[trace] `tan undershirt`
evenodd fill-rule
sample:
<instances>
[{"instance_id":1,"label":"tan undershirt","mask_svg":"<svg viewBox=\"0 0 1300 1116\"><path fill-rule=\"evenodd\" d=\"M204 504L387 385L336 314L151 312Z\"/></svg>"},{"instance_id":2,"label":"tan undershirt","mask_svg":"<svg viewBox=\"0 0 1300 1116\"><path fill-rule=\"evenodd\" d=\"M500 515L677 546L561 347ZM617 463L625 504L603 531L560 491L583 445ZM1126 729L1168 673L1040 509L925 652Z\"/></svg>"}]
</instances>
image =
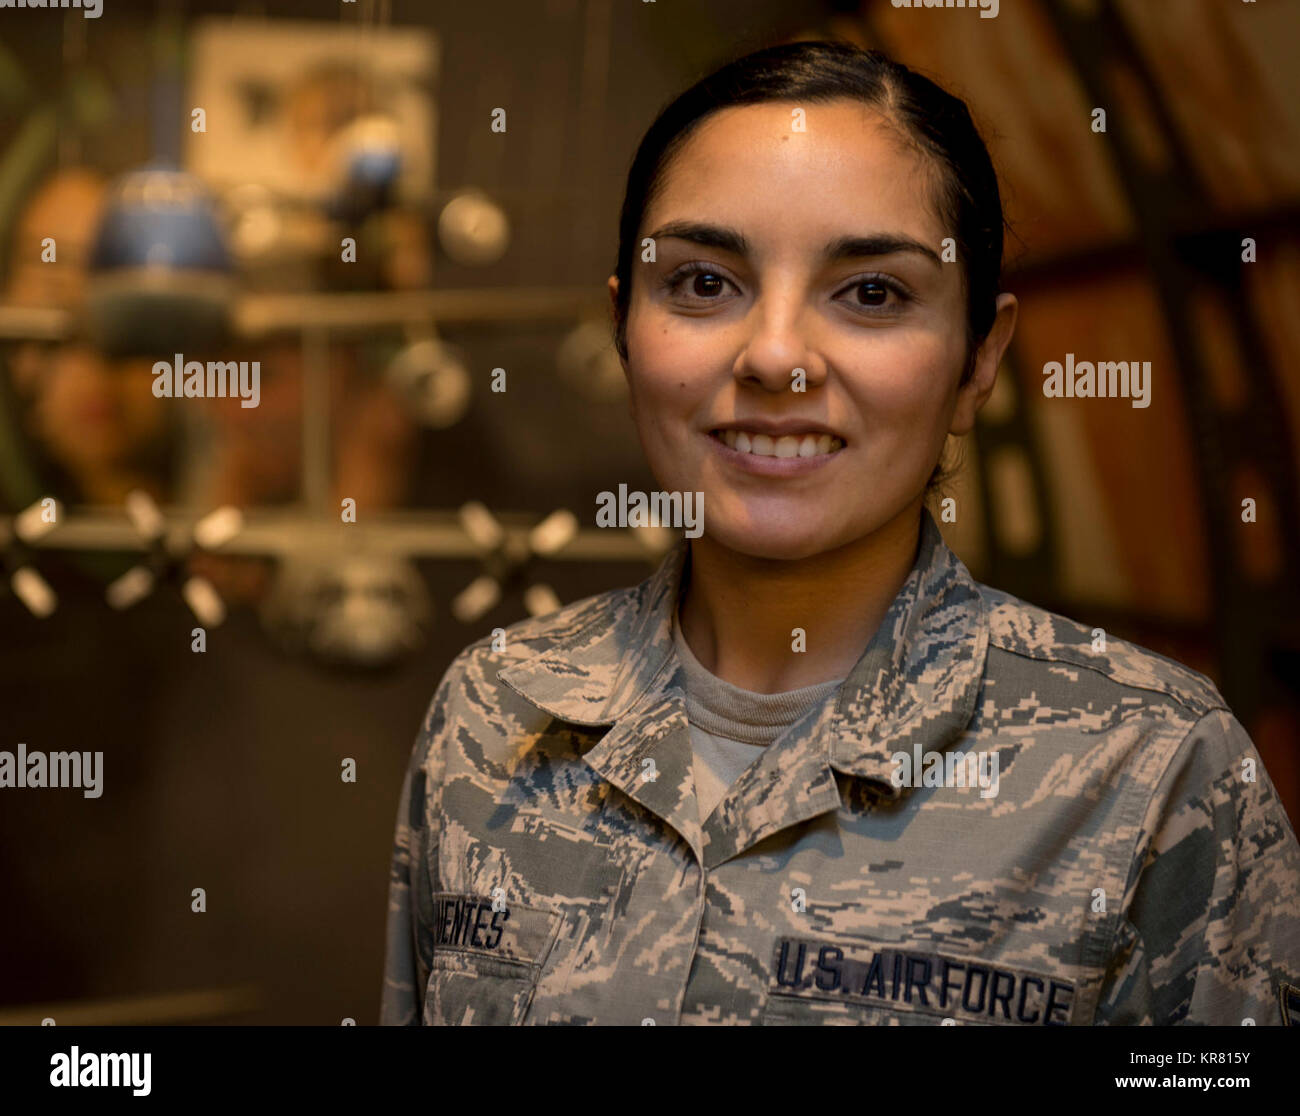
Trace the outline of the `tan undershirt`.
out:
<instances>
[{"instance_id":1,"label":"tan undershirt","mask_svg":"<svg viewBox=\"0 0 1300 1116\"><path fill-rule=\"evenodd\" d=\"M675 609L671 635L685 675L686 707L693 748L693 768L700 818L702 825L733 784L762 753L764 748L777 740L784 731L841 687L842 678L783 692L766 694L741 689L715 676L698 661L683 636Z\"/></svg>"}]
</instances>

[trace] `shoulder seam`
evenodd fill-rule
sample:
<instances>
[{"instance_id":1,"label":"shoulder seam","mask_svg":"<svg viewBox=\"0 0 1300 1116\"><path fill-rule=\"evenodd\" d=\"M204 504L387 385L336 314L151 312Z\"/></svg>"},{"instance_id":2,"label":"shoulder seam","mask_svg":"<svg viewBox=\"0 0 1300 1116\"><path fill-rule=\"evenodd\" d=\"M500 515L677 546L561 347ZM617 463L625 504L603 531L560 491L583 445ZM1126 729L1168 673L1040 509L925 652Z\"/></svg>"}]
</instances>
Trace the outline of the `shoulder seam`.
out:
<instances>
[{"instance_id":1,"label":"shoulder seam","mask_svg":"<svg viewBox=\"0 0 1300 1116\"><path fill-rule=\"evenodd\" d=\"M1033 662L1058 663L1074 668L1091 671L1118 685L1141 691L1160 694L1178 705L1197 720L1214 711L1230 708L1220 694L1218 703L1212 703L1185 693L1155 685L1150 685L1128 680L1092 663L1080 662L1070 658L1055 658L1045 655L1037 655L1004 645L990 638L990 647L1009 655L1013 655Z\"/></svg>"}]
</instances>

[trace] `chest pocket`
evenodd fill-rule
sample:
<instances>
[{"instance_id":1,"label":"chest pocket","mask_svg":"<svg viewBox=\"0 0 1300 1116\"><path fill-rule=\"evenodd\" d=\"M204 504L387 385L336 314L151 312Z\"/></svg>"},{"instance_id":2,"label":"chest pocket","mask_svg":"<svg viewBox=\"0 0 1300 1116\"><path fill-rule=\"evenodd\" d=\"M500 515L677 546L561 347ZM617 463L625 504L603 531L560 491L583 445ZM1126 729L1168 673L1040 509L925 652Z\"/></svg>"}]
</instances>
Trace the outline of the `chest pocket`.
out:
<instances>
[{"instance_id":1,"label":"chest pocket","mask_svg":"<svg viewBox=\"0 0 1300 1116\"><path fill-rule=\"evenodd\" d=\"M776 941L762 1023L768 1025L1065 1025L1069 1020L1075 985L1064 978L972 958L927 952L902 945L837 936L813 939L784 937Z\"/></svg>"},{"instance_id":2,"label":"chest pocket","mask_svg":"<svg viewBox=\"0 0 1300 1116\"><path fill-rule=\"evenodd\" d=\"M507 903L501 910L493 910L490 897L441 891L432 895L434 941L424 1003L424 1022L428 1025L478 1025L501 1026L522 1024L527 1014L539 976L557 936L562 921L559 913L539 907Z\"/></svg>"},{"instance_id":3,"label":"chest pocket","mask_svg":"<svg viewBox=\"0 0 1300 1116\"><path fill-rule=\"evenodd\" d=\"M624 873L612 835L604 831L593 820L579 828L574 826L571 819L533 808L518 810L514 823L516 838L521 838L529 855L517 859L516 864L526 864L532 887L543 894L578 898L585 901L605 903L614 899L620 889Z\"/></svg>"},{"instance_id":4,"label":"chest pocket","mask_svg":"<svg viewBox=\"0 0 1300 1116\"><path fill-rule=\"evenodd\" d=\"M482 837L506 859L514 873L507 885L544 906L587 911L608 906L617 898L625 881L624 865L618 853L619 831L616 811L610 811L608 799L615 789L575 758L564 757L545 779L532 767L521 767L498 796L495 811L488 819Z\"/></svg>"}]
</instances>

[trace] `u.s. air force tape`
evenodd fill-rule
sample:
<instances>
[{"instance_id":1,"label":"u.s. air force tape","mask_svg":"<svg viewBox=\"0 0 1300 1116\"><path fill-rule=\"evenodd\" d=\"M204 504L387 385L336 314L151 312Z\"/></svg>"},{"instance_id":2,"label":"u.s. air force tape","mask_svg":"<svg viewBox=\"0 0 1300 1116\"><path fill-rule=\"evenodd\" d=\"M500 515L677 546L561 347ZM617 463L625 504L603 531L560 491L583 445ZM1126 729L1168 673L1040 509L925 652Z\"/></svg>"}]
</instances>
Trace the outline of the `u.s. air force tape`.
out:
<instances>
[{"instance_id":1,"label":"u.s. air force tape","mask_svg":"<svg viewBox=\"0 0 1300 1116\"><path fill-rule=\"evenodd\" d=\"M557 913L540 908L505 902L495 904L489 897L444 892L433 894L433 932L435 949L455 949L486 954L499 958L542 964L562 917Z\"/></svg>"},{"instance_id":2,"label":"u.s. air force tape","mask_svg":"<svg viewBox=\"0 0 1300 1116\"><path fill-rule=\"evenodd\" d=\"M992 963L839 938L834 941L780 937L774 951L769 996L859 1004L896 1011L923 1012L971 1022L1040 1025L1067 1025L1074 994L1074 983L1047 975Z\"/></svg>"}]
</instances>

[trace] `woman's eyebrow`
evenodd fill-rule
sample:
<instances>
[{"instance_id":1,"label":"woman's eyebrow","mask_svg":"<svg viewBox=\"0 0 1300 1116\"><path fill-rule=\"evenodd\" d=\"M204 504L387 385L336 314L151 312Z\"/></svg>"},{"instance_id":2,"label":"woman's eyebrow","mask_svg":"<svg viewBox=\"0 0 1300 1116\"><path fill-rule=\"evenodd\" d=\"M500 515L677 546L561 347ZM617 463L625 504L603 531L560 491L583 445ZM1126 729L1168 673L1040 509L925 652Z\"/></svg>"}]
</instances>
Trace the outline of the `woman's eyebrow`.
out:
<instances>
[{"instance_id":1,"label":"woman's eyebrow","mask_svg":"<svg viewBox=\"0 0 1300 1116\"><path fill-rule=\"evenodd\" d=\"M863 236L848 236L839 238L829 243L824 250L825 259L832 262L850 258L883 256L899 253L915 253L923 256L937 266L942 268L942 262L938 254L928 246L912 238L903 235L882 233Z\"/></svg>"},{"instance_id":2,"label":"woman's eyebrow","mask_svg":"<svg viewBox=\"0 0 1300 1116\"><path fill-rule=\"evenodd\" d=\"M743 256L748 254L749 244L745 237L733 229L701 222L683 221L677 221L666 224L648 236L654 240L672 238L682 239L703 246L726 251Z\"/></svg>"},{"instance_id":3,"label":"woman's eyebrow","mask_svg":"<svg viewBox=\"0 0 1300 1116\"><path fill-rule=\"evenodd\" d=\"M823 249L823 257L829 262L862 257L877 257L900 253L919 254L937 266L942 267L942 261L934 250L913 238L898 234L881 233L862 236L844 236L830 242ZM651 239L674 238L743 256L749 253L749 242L740 232L726 227L702 222L677 221L668 223L649 235Z\"/></svg>"}]
</instances>

